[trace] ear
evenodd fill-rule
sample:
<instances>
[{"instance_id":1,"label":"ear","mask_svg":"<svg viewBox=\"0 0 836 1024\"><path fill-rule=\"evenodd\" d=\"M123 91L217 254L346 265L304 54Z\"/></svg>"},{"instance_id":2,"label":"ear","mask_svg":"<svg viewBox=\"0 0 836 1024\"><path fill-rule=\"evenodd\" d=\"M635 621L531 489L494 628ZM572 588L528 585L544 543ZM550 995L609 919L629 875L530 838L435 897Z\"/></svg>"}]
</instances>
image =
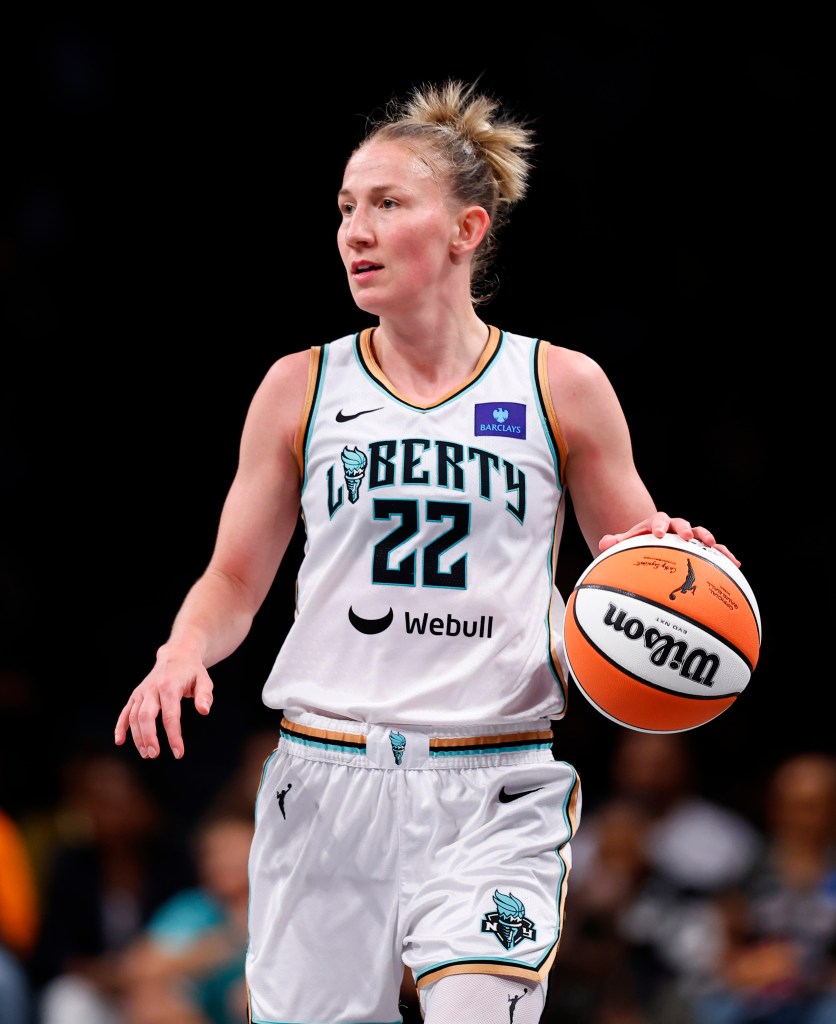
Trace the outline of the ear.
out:
<instances>
[{"instance_id":1,"label":"ear","mask_svg":"<svg viewBox=\"0 0 836 1024\"><path fill-rule=\"evenodd\" d=\"M464 208L460 213L456 221L451 248L456 255L465 255L474 251L482 241L490 227L490 216L482 206L470 206Z\"/></svg>"}]
</instances>

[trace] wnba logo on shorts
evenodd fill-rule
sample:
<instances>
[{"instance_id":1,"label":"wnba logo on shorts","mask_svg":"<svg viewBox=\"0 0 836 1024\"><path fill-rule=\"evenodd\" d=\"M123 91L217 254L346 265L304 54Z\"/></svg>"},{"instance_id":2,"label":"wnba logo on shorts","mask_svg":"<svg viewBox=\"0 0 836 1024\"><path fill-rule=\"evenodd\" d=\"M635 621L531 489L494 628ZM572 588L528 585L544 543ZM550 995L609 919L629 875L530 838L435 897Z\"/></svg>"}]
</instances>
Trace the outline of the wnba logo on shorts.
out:
<instances>
[{"instance_id":1,"label":"wnba logo on shorts","mask_svg":"<svg viewBox=\"0 0 836 1024\"><path fill-rule=\"evenodd\" d=\"M493 933L497 939L509 951L524 939L536 940L536 929L532 921L525 917L525 908L522 902L511 893L503 894L496 890L493 897L497 910L486 913L483 917L481 928L482 932Z\"/></svg>"}]
</instances>

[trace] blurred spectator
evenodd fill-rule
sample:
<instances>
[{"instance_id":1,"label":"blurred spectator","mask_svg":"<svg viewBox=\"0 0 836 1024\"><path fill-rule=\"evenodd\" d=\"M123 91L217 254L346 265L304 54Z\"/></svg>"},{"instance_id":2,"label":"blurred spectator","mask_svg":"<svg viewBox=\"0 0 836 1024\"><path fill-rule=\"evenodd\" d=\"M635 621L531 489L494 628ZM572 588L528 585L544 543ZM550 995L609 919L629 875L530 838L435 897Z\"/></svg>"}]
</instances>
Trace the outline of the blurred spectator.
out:
<instances>
[{"instance_id":1,"label":"blurred spectator","mask_svg":"<svg viewBox=\"0 0 836 1024\"><path fill-rule=\"evenodd\" d=\"M573 875L560 950L550 981L550 993L542 1024L645 1024L641 995L631 959L631 949L623 930L623 919L637 898L650 869L645 847L650 818L643 806L615 797L600 808L595 820L596 843L588 849L590 860L584 864L579 878Z\"/></svg>"},{"instance_id":2,"label":"blurred spectator","mask_svg":"<svg viewBox=\"0 0 836 1024\"><path fill-rule=\"evenodd\" d=\"M699 790L692 739L687 733L651 734L624 729L618 736L611 764L611 793L644 808L650 818L646 850L653 871L687 892L711 892L741 878L751 866L762 847L763 840L756 827L739 813L704 796ZM586 828L586 834L594 841L594 828ZM581 828L578 837L582 847L586 841Z\"/></svg>"},{"instance_id":3,"label":"blurred spectator","mask_svg":"<svg viewBox=\"0 0 836 1024\"><path fill-rule=\"evenodd\" d=\"M69 756L60 766L57 794L53 799L24 811L21 820L21 826L31 857L38 893L43 906L56 858L60 850L86 843L92 830L88 808L90 798L85 777L89 769L89 752L83 751Z\"/></svg>"},{"instance_id":4,"label":"blurred spectator","mask_svg":"<svg viewBox=\"0 0 836 1024\"><path fill-rule=\"evenodd\" d=\"M608 797L586 812L572 845L573 865L565 935L555 967L550 1011L564 1024L611 1024L690 1024L686 996L692 978L701 978L714 953L711 943L717 941L715 894L743 880L759 855L764 841L757 828L742 815L703 796L696 785L693 748L687 733L651 734L624 729L618 734L610 766L611 787Z\"/></svg>"},{"instance_id":5,"label":"blurred spectator","mask_svg":"<svg viewBox=\"0 0 836 1024\"><path fill-rule=\"evenodd\" d=\"M55 816L65 824L56 835L46 872L42 922L31 966L39 1000L40 1024L122 1024L116 1002L118 977L115 968L119 955L140 933L153 912L166 898L192 882L194 875L190 858L168 827L158 801L146 787L134 766L116 751L82 753L75 758L67 774L67 791Z\"/></svg>"},{"instance_id":6,"label":"blurred spectator","mask_svg":"<svg viewBox=\"0 0 836 1024\"><path fill-rule=\"evenodd\" d=\"M764 816L768 826L767 849L744 884L730 891L720 902L725 927L722 946L718 950L708 991L694 1002L694 1024L834 1024L836 1020L836 802L836 757L821 753L803 753L785 760L774 770L767 790Z\"/></svg>"},{"instance_id":7,"label":"blurred spectator","mask_svg":"<svg viewBox=\"0 0 836 1024\"><path fill-rule=\"evenodd\" d=\"M195 845L198 885L175 894L156 911L140 939L132 945L123 959L124 1009L126 1024L239 1024L246 1020L248 1002L243 971L247 945L248 861L254 826L251 805L245 814L223 814L210 816L195 832Z\"/></svg>"},{"instance_id":8,"label":"blurred spectator","mask_svg":"<svg viewBox=\"0 0 836 1024\"><path fill-rule=\"evenodd\" d=\"M237 767L210 803L210 812L240 814L253 818L255 800L261 784L266 759L277 749L278 735L276 728L257 730L246 737L238 756Z\"/></svg>"},{"instance_id":9,"label":"blurred spectator","mask_svg":"<svg viewBox=\"0 0 836 1024\"><path fill-rule=\"evenodd\" d=\"M33 951L39 920L39 911L35 877L22 832L13 818L0 809L0 1024L28 1024L33 1018L33 1002L27 968L28 960Z\"/></svg>"}]
</instances>

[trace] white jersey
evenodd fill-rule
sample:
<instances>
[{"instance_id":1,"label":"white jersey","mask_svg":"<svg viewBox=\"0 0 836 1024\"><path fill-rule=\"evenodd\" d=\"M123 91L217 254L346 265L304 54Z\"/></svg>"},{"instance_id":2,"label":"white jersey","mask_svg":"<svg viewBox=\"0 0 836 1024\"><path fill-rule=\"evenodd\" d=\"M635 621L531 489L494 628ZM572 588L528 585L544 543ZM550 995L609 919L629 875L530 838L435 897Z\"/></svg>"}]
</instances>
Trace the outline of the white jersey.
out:
<instances>
[{"instance_id":1,"label":"white jersey","mask_svg":"<svg viewBox=\"0 0 836 1024\"><path fill-rule=\"evenodd\" d=\"M297 582L295 617L263 689L266 706L373 723L401 723L417 726L523 722L565 714L567 675L562 646L563 603L553 581L564 516L565 445L548 388L546 365L548 342L491 329L488 345L472 375L460 387L427 407L411 401L392 386L374 359L370 328L311 350L311 374L298 441L306 547Z\"/></svg>"}]
</instances>

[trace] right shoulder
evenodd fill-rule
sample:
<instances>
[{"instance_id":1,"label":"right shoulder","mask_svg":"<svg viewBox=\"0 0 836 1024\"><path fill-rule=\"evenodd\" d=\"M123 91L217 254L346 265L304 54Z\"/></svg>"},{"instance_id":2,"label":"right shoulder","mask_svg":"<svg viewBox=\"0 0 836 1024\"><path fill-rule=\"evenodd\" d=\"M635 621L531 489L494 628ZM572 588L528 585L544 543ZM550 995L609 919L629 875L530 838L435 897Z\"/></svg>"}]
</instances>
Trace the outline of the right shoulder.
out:
<instances>
[{"instance_id":1,"label":"right shoulder","mask_svg":"<svg viewBox=\"0 0 836 1024\"><path fill-rule=\"evenodd\" d=\"M305 409L309 388L309 381L315 379L315 366L317 358L317 347L283 355L269 367L251 399L244 427L243 442L249 451L253 444L278 443L293 451L297 431Z\"/></svg>"},{"instance_id":2,"label":"right shoulder","mask_svg":"<svg viewBox=\"0 0 836 1024\"><path fill-rule=\"evenodd\" d=\"M294 430L302 423L302 418L310 408L326 362L336 360L340 366L351 356L358 334L352 334L282 356L269 367L253 397L250 408L250 414L278 423L284 427L292 426Z\"/></svg>"},{"instance_id":3,"label":"right shoulder","mask_svg":"<svg viewBox=\"0 0 836 1024\"><path fill-rule=\"evenodd\" d=\"M270 407L278 405L286 412L300 415L313 399L317 384L327 360L342 365L351 357L358 335L351 334L326 343L284 355L270 366L254 396L254 402L266 401Z\"/></svg>"},{"instance_id":4,"label":"right shoulder","mask_svg":"<svg viewBox=\"0 0 836 1024\"><path fill-rule=\"evenodd\" d=\"M291 353L281 357L267 371L259 390L265 389L272 394L283 393L285 401L289 398L304 397L309 387L314 387L317 378L327 358L332 361L336 358L341 365L350 358L359 335L355 333L338 338L327 343Z\"/></svg>"},{"instance_id":5,"label":"right shoulder","mask_svg":"<svg viewBox=\"0 0 836 1024\"><path fill-rule=\"evenodd\" d=\"M319 345L311 348L290 353L281 357L270 366L259 387L259 391L267 391L271 396L276 395L286 402L300 391L303 398L307 387L308 378L312 367L319 358Z\"/></svg>"}]
</instances>

